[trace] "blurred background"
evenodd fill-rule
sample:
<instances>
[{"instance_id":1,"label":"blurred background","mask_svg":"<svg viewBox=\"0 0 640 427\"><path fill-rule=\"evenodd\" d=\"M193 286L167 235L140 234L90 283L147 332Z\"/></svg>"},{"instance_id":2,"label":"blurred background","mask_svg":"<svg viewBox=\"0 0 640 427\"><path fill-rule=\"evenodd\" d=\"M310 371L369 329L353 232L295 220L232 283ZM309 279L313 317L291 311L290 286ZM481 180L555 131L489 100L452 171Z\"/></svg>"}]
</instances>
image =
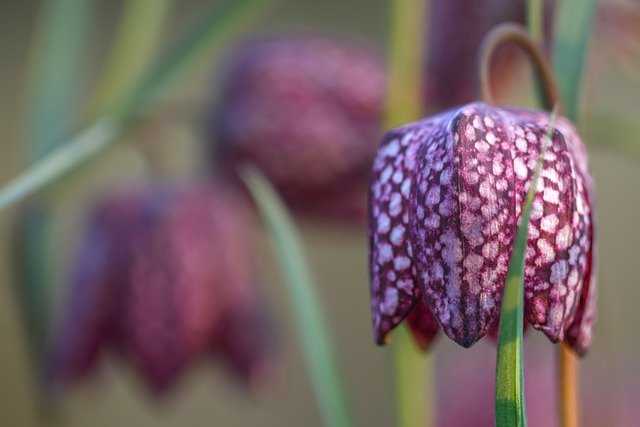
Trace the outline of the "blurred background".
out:
<instances>
[{"instance_id":1,"label":"blurred background","mask_svg":"<svg viewBox=\"0 0 640 427\"><path fill-rule=\"evenodd\" d=\"M585 425L633 426L640 423L636 399L640 392L640 367L637 363L640 339L637 323L637 302L640 298L638 263L640 191L640 22L635 22L635 38L618 34L612 26L596 25L588 59L581 126L589 154L596 187L598 250L598 316L593 347L581 365ZM349 36L385 49L389 22L389 3L381 0L284 0L215 41L208 53L153 104L145 118L116 145L49 190L57 195L51 198L50 284L57 313L62 310L76 251L93 202L119 188L142 188L155 180L185 183L202 176L207 166L207 114L219 88L223 60L237 42L258 31L296 28ZM281 367L277 380L255 393L236 383L218 364L199 361L182 375L168 393L158 397L150 393L126 364L105 356L95 374L70 388L61 399L62 426L318 426L322 424L310 387L279 268L259 221L249 223L261 289L275 317ZM390 348L374 346L371 330L366 231L364 223L324 221L302 215L296 216L333 334L357 425L384 426L394 425ZM15 291L16 269L13 257L16 224L22 211L16 206L0 215L0 419L1 426L37 426L38 383L28 351L25 327ZM5 183L25 167L27 155L23 142L28 63L41 1L0 1L0 130L3 143L0 148L0 182ZM483 340L467 351L442 336L432 347L437 369L436 408L452 413L462 409L451 405L477 377L494 377L494 341ZM81 102L87 100L102 68L124 2L102 0L93 2L87 53L77 91ZM553 346L538 331L529 331L525 339L525 368L536 372L543 384L539 396L553 396ZM212 3L204 0L175 1L163 30L160 53ZM530 76L521 68L517 81L503 97L504 103L530 102ZM473 425L474 416L441 425ZM489 393L485 400L490 412L493 396Z\"/></svg>"}]
</instances>

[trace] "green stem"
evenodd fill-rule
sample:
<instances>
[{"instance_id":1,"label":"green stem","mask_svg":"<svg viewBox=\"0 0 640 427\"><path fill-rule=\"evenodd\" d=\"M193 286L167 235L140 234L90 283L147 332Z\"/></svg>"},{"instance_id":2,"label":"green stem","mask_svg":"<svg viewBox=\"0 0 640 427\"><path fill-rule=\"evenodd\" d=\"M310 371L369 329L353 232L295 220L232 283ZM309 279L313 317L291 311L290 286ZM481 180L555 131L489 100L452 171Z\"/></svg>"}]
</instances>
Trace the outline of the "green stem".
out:
<instances>
[{"instance_id":1,"label":"green stem","mask_svg":"<svg viewBox=\"0 0 640 427\"><path fill-rule=\"evenodd\" d=\"M578 117L578 110L580 102L580 93L588 49L594 18L595 0L564 0L558 3L554 28L554 59L553 63L555 73L558 79L558 84L565 104L566 116L575 123Z\"/></svg>"},{"instance_id":2,"label":"green stem","mask_svg":"<svg viewBox=\"0 0 640 427\"><path fill-rule=\"evenodd\" d=\"M435 425L434 414L434 400L433 355L422 353L416 346L407 328L399 328L394 333L393 353L395 377L397 427L425 427Z\"/></svg>"},{"instance_id":3,"label":"green stem","mask_svg":"<svg viewBox=\"0 0 640 427\"><path fill-rule=\"evenodd\" d=\"M293 311L299 339L307 365L307 369L321 414L325 425L329 427L348 427L352 425L346 397L343 387L333 344L328 328L329 324L325 316L316 292L317 286L310 271L303 246L293 221L276 192L266 179L257 169L248 166L241 170L242 177L256 204L270 235L271 241L276 250L284 275L286 288Z\"/></svg>"},{"instance_id":4,"label":"green stem","mask_svg":"<svg viewBox=\"0 0 640 427\"><path fill-rule=\"evenodd\" d=\"M389 40L388 65L389 83L388 81L385 127L391 127L419 119L422 114L421 96L422 66L421 68L422 44L425 38L424 20L426 4L426 0L393 0L391 6L391 20ZM394 334L395 341L393 347L397 426L403 427L427 427L433 425L433 407L432 362L430 357L420 354L407 331L399 327Z\"/></svg>"},{"instance_id":5,"label":"green stem","mask_svg":"<svg viewBox=\"0 0 640 427\"><path fill-rule=\"evenodd\" d=\"M176 46L141 78L126 99L118 102L119 106L112 115L100 118L13 179L0 189L0 210L4 209L63 177L68 172L79 166L112 144L142 114L141 110L149 105L153 98L183 67L193 56L204 48L212 37L220 34L222 30L227 29L225 25L240 18L247 18L248 12L252 12L251 17L255 19L256 13L254 6L258 0L227 0L221 3L217 2ZM261 12L267 9L275 0L259 2Z\"/></svg>"}]
</instances>

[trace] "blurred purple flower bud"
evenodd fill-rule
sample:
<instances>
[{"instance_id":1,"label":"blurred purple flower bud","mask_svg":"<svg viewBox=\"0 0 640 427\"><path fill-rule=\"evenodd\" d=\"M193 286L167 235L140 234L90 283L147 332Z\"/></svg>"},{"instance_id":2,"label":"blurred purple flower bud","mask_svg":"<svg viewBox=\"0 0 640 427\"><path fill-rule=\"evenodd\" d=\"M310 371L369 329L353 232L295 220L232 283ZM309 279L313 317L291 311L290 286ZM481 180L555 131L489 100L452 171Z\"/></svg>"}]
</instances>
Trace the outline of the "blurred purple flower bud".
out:
<instances>
[{"instance_id":1,"label":"blurred purple flower bud","mask_svg":"<svg viewBox=\"0 0 640 427\"><path fill-rule=\"evenodd\" d=\"M255 285L247 224L248 209L239 197L220 188L156 188L151 191L133 193L107 199L95 210L80 248L61 331L55 344L52 365L54 379L70 382L86 374L95 363L102 348L112 347L131 360L152 389L159 392L168 389L191 361L211 349L223 354L235 372L245 381L260 380L252 376L264 374L272 355L270 326Z\"/></svg>"},{"instance_id":2,"label":"blurred purple flower bud","mask_svg":"<svg viewBox=\"0 0 640 427\"><path fill-rule=\"evenodd\" d=\"M549 113L519 108L499 108L480 103L473 103L388 132L374 161L369 207L369 223L372 311L375 340L383 344L388 333L425 301L432 315L450 338L465 347L470 346L492 329L498 320L502 294L517 224L547 129L550 117ZM525 317L534 328L542 330L554 342L565 340L582 355L589 347L595 311L595 284L593 280L593 186L583 145L574 127L565 118L558 118L533 202L525 267ZM432 334L434 329L430 327L423 333Z\"/></svg>"},{"instance_id":3,"label":"blurred purple flower bud","mask_svg":"<svg viewBox=\"0 0 640 427\"><path fill-rule=\"evenodd\" d=\"M313 35L259 38L240 45L230 58L223 80L221 93L214 109L212 136L216 141L218 164L232 170L238 162L249 161L258 166L292 206L320 214L345 214L363 219L369 171L376 147L381 119L385 84L385 68L382 56L368 46L350 41ZM345 193L345 183L350 190Z\"/></svg>"},{"instance_id":4,"label":"blurred purple flower bud","mask_svg":"<svg viewBox=\"0 0 640 427\"><path fill-rule=\"evenodd\" d=\"M430 3L429 12L427 58L425 74L425 104L428 108L438 110L463 104L473 100L473 80L478 49L482 39L488 31L497 25L505 22L526 23L526 0L435 0ZM509 74L513 72L518 56L517 49L505 45L497 54L493 61L492 74L493 86L499 95L501 89L506 88ZM551 31L553 2L545 0L545 40L549 41Z\"/></svg>"}]
</instances>

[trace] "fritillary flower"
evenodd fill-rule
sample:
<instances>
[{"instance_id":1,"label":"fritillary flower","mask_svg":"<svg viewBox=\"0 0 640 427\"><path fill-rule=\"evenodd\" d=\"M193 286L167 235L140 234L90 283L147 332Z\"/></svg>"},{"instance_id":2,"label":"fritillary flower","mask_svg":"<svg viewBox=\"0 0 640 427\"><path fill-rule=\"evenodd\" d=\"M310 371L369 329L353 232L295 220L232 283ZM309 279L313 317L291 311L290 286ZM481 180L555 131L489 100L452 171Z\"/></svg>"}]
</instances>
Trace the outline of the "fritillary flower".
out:
<instances>
[{"instance_id":1,"label":"fritillary flower","mask_svg":"<svg viewBox=\"0 0 640 427\"><path fill-rule=\"evenodd\" d=\"M52 372L54 379L70 382L86 375L95 365L102 350L111 349L132 362L151 388L156 391L167 390L189 363L205 353L216 352L244 382L259 381L261 375L266 374L271 360L271 337L268 321L251 268L252 259L247 228L247 208L238 196L221 189L163 187L109 198L100 204L93 214L80 246L62 325L54 349Z\"/></svg>"},{"instance_id":2,"label":"fritillary flower","mask_svg":"<svg viewBox=\"0 0 640 427\"><path fill-rule=\"evenodd\" d=\"M478 101L390 131L385 135L374 162L370 193L369 222L372 308L375 341L382 343L393 328L406 319L422 345L436 333L439 325L448 336L462 346L469 347L493 329L498 321L505 280L519 217L549 125L550 113L522 108L498 108ZM577 353L584 354L590 345L595 312L595 283L593 279L593 184L588 168L584 147L576 130L568 120L559 117L555 125L532 207L525 266L525 318L535 328L541 330L554 342L566 340Z\"/></svg>"},{"instance_id":3,"label":"fritillary flower","mask_svg":"<svg viewBox=\"0 0 640 427\"><path fill-rule=\"evenodd\" d=\"M212 137L215 141L218 164L233 172L239 163L248 161L256 165L276 187L290 205L313 213L360 218L366 217L366 191L370 167L376 148L384 98L385 76L384 62L380 53L360 43L315 35L265 37L246 42L237 48L229 60L222 81L222 90L212 114Z\"/></svg>"}]
</instances>

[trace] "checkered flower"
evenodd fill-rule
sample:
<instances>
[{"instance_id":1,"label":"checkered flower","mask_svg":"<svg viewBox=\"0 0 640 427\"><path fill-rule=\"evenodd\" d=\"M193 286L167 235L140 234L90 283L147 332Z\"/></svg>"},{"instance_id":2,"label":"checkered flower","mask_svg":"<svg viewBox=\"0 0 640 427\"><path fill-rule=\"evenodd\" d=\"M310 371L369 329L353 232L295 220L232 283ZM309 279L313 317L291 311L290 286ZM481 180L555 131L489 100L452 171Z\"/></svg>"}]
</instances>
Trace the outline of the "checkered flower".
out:
<instances>
[{"instance_id":1,"label":"checkered flower","mask_svg":"<svg viewBox=\"0 0 640 427\"><path fill-rule=\"evenodd\" d=\"M369 223L372 313L375 341L382 343L393 328L406 319L423 347L437 331L439 325L448 336L462 346L469 347L497 325L506 275L522 205L528 191L550 118L549 113L521 108L499 108L480 103L473 103L393 130L385 136L374 161L369 203ZM593 183L587 167L585 150L575 128L565 118L558 118L541 174L532 208L525 267L525 318L535 328L541 330L554 342L565 340L581 355L588 350L595 313L595 283L593 275Z\"/></svg>"},{"instance_id":2,"label":"checkered flower","mask_svg":"<svg viewBox=\"0 0 640 427\"><path fill-rule=\"evenodd\" d=\"M96 363L102 350L108 348L133 362L142 378L157 392L167 390L190 362L208 352L218 353L243 381L254 381L269 368L271 343L268 320L252 276L249 238L246 228L247 208L237 196L220 189L188 188L156 188L152 190L109 198L97 208L82 239L61 329L55 342L52 360L52 374L55 381L70 382L86 375Z\"/></svg>"},{"instance_id":3,"label":"checkered flower","mask_svg":"<svg viewBox=\"0 0 640 427\"><path fill-rule=\"evenodd\" d=\"M278 189L292 207L320 215L365 218L368 175L376 147L374 142L378 139L384 99L385 69L383 58L377 51L358 43L315 35L263 37L244 43L231 56L223 77L222 90L212 114L211 135L215 142L218 165L233 172L238 163L247 161L256 165Z\"/></svg>"}]
</instances>

